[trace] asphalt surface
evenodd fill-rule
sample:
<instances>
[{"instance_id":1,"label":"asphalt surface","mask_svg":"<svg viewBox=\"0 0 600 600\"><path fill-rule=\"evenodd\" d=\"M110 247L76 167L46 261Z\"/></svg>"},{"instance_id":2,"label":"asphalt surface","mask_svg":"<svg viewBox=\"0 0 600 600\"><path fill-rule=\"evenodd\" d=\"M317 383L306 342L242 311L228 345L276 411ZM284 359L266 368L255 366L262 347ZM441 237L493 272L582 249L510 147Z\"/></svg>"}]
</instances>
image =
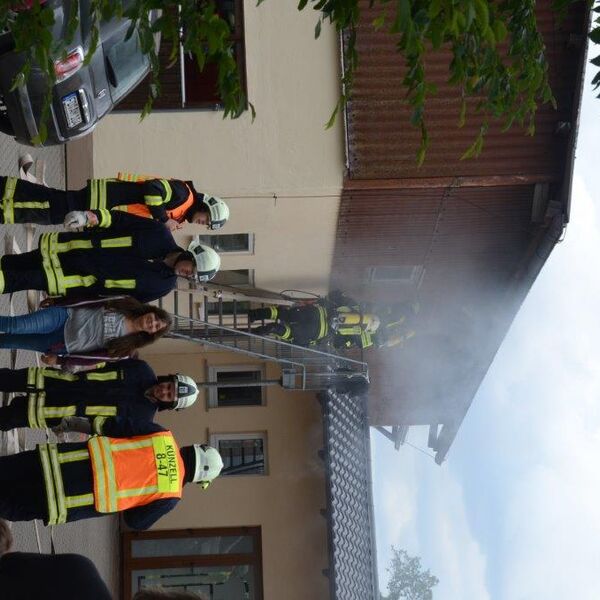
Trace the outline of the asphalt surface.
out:
<instances>
[{"instance_id":1,"label":"asphalt surface","mask_svg":"<svg viewBox=\"0 0 600 600\"><path fill-rule=\"evenodd\" d=\"M96 565L104 580L113 591L116 599L119 580L119 542L118 519L112 516L72 523L51 528L46 527L40 522L13 523L12 529L15 539L15 550L31 552L51 552L51 536L57 553L75 552L89 557ZM33 149L18 145L10 138L0 133L0 174L18 176L18 155L28 151L34 158L42 158L46 164L45 177L47 185L59 188L65 187L65 166L64 147ZM39 232L48 228L37 228L37 232L28 233L24 225L0 226L0 252L26 251L28 244L34 246ZM45 432L20 430L12 432L0 432L0 455L33 448L39 441L46 441ZM0 367L22 368L37 365L35 353L19 351L0 350ZM22 314L28 311L27 293L22 292L11 295L0 295L0 314Z\"/></svg>"}]
</instances>

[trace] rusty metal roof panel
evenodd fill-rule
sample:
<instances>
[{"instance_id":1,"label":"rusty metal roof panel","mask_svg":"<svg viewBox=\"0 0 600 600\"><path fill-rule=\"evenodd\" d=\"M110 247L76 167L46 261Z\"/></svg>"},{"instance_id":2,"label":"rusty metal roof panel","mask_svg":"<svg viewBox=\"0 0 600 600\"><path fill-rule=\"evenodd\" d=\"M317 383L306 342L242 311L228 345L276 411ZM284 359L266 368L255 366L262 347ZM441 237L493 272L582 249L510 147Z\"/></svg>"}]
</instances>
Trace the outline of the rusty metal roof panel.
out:
<instances>
[{"instance_id":1,"label":"rusty metal roof panel","mask_svg":"<svg viewBox=\"0 0 600 600\"><path fill-rule=\"evenodd\" d=\"M401 84L404 68L395 47L395 38L384 30L374 31L371 24L378 11L368 9L368 2L361 3L363 10L358 35L359 65L347 111L350 177L356 179L371 179L440 176L474 176L525 173L561 174L570 137L555 134L558 122L571 120L578 73L576 67L582 50L572 43L571 34L584 34L585 20L583 4L574 8L568 18L561 22L546 0L537 4L538 25L546 43L551 82L558 105L558 111L549 106L540 107L536 121L536 135L532 138L517 126L502 134L500 123L492 125L487 136L483 153L478 159L461 161L460 157L476 137L481 121L474 113L475 100L470 101L467 122L463 128L458 128L460 101L457 90L447 83L449 54L445 52L433 52L426 59L427 78L438 87L438 93L428 101L426 112L427 124L431 142L425 163L420 169L414 163L420 140L420 133L409 125L410 109L404 101L405 92Z\"/></svg>"}]
</instances>

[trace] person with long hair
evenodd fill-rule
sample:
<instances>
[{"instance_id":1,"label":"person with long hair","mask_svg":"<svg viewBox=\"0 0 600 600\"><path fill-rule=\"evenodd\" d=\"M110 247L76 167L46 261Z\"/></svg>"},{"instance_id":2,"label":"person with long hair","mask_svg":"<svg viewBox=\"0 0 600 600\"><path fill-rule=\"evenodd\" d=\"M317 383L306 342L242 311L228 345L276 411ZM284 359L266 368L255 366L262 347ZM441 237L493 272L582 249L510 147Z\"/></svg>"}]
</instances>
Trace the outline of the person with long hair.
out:
<instances>
[{"instance_id":1,"label":"person with long hair","mask_svg":"<svg viewBox=\"0 0 600 600\"><path fill-rule=\"evenodd\" d=\"M70 370L80 366L93 366L100 362L119 360L133 356L137 350L154 342L166 333L172 324L168 313L157 307L140 303L133 298L125 297L120 299L95 301L75 306L55 306L41 309L30 314L17 316L0 316L0 348L31 350L43 353L42 360L44 364Z\"/></svg>"}]
</instances>

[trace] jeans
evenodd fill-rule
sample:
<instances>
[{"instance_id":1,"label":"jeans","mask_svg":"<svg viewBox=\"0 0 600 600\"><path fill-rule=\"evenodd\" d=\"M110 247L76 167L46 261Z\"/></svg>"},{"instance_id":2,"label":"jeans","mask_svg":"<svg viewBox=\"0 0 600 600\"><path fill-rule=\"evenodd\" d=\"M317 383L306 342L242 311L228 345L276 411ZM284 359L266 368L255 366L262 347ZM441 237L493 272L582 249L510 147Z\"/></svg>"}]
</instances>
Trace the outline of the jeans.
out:
<instances>
[{"instance_id":1,"label":"jeans","mask_svg":"<svg viewBox=\"0 0 600 600\"><path fill-rule=\"evenodd\" d=\"M45 353L51 352L56 353L64 351L64 326L68 318L68 309L61 307L49 307L29 314L11 317L0 316L0 325L0 348L4 348L30 350Z\"/></svg>"}]
</instances>

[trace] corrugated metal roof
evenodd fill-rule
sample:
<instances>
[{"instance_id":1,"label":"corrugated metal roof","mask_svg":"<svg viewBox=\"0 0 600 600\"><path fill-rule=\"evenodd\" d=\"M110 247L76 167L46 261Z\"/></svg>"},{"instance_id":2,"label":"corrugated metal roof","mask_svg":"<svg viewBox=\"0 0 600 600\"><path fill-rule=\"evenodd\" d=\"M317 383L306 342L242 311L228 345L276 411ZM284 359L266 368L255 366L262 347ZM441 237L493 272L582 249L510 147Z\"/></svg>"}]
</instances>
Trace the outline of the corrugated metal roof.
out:
<instances>
[{"instance_id":1,"label":"corrugated metal roof","mask_svg":"<svg viewBox=\"0 0 600 600\"><path fill-rule=\"evenodd\" d=\"M370 440L365 397L329 392L319 395L323 406L327 470L327 482L330 561L329 575L333 600L379 600L376 559L375 530L373 510L370 457Z\"/></svg>"},{"instance_id":2,"label":"corrugated metal roof","mask_svg":"<svg viewBox=\"0 0 600 600\"><path fill-rule=\"evenodd\" d=\"M420 133L409 125L410 110L404 101L402 82L404 68L395 47L396 39L384 30L374 31L371 23L380 10L368 8L368 0L361 1L362 12L357 42L359 63L347 112L349 152L349 176L354 179L473 175L491 175L525 173L554 174L562 172L570 136L555 135L557 122L571 120L578 75L575 65L581 50L570 43L570 33L584 34L583 20L584 2L572 9L569 17L560 23L548 0L537 3L538 26L546 42L551 84L558 103L557 112L549 105L540 107L536 121L536 134L532 139L516 126L502 134L502 124L492 125L487 136L483 153L478 159L461 161L460 157L475 139L481 122L470 109L465 127L459 129L460 98L456 89L447 83L449 54L445 52L431 52L426 59L427 79L438 87L438 93L429 99L426 110L426 119L431 142L425 164L419 169L414 162L420 140Z\"/></svg>"}]
</instances>

